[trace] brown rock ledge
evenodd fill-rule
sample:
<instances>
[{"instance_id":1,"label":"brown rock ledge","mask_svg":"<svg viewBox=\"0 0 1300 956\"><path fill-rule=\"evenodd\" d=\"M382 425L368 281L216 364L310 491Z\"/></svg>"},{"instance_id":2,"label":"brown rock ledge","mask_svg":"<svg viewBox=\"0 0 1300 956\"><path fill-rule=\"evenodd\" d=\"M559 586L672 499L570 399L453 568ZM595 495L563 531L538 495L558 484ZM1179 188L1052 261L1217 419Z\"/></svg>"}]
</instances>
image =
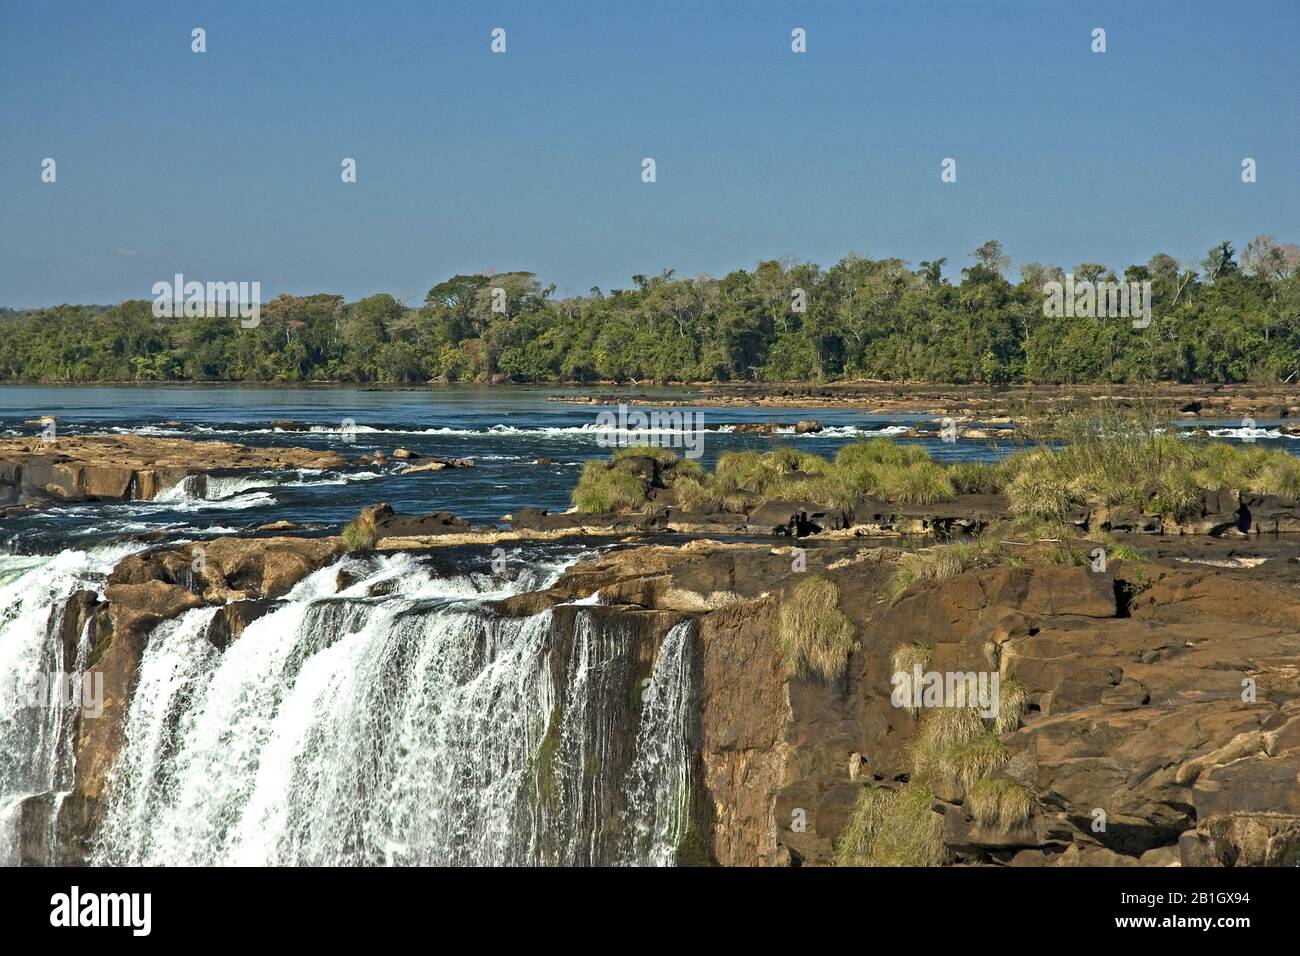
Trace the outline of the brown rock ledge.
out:
<instances>
[{"instance_id":1,"label":"brown rock ledge","mask_svg":"<svg viewBox=\"0 0 1300 956\"><path fill-rule=\"evenodd\" d=\"M0 504L48 500L149 500L193 475L201 476L213 472L236 473L260 469L337 468L349 463L340 453L301 448L253 447L226 442L124 435L69 437L47 440L35 437L0 440Z\"/></svg>"}]
</instances>

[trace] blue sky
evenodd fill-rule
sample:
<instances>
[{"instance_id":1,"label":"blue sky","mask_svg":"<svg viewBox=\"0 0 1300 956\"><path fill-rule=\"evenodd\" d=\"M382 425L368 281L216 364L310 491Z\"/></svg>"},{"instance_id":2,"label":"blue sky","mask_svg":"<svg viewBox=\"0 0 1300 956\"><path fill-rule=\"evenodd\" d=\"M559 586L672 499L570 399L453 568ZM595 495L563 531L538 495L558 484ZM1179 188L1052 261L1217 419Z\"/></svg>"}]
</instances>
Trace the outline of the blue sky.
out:
<instances>
[{"instance_id":1,"label":"blue sky","mask_svg":"<svg viewBox=\"0 0 1300 956\"><path fill-rule=\"evenodd\" d=\"M193 280L260 280L264 295L332 291L353 298L385 290L416 303L434 282L463 271L528 269L567 293L629 285L632 273L718 274L783 255L830 265L849 251L919 261L947 255L952 276L984 239L1000 238L1015 267L1025 262L1129 264L1161 251L1190 259L1225 237L1240 247L1259 232L1300 243L1300 2L1217 2L725 2L266 2L3 2L0 20L0 304L18 306L149 298L152 283L180 271ZM357 158L358 183L340 182L341 158ZM940 183L942 158L958 159L958 182ZM492 28L507 29L507 54L489 52ZM1240 160L1257 159L1258 183L1241 183ZM808 53L790 52L792 28L807 29ZM1090 52L1090 30L1107 29L1107 53ZM208 52L191 53L190 30L206 28ZM39 181L44 157L57 159L57 184ZM656 159L657 183L641 182L641 159Z\"/></svg>"}]
</instances>

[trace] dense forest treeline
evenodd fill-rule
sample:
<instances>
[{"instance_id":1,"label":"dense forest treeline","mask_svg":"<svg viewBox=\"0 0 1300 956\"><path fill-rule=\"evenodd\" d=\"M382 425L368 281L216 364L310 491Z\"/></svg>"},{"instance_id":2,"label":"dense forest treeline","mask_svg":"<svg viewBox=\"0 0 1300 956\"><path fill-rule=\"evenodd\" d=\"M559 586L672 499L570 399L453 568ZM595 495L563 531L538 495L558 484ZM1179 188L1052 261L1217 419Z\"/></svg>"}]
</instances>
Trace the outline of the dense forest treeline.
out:
<instances>
[{"instance_id":1,"label":"dense forest treeline","mask_svg":"<svg viewBox=\"0 0 1300 956\"><path fill-rule=\"evenodd\" d=\"M150 300L130 301L112 307L67 305L0 315L0 382L178 381L411 383L492 381L547 382L820 381L851 378L967 383L1066 383L1167 381L1268 382L1284 380L1300 370L1300 249L1263 236L1250 241L1240 255L1225 241L1194 265L1160 253L1117 274L1101 264L1083 263L1070 269L1029 263L1012 282L1000 243L991 240L976 250L957 284L943 278L944 258L912 268L903 260L850 255L831 267L769 260L722 277L633 276L634 288L560 299L529 272L454 277L433 287L420 307L408 307L384 293L347 304L338 295L282 296L262 305L260 326L245 330L235 318L155 318ZM1045 318L1043 285L1069 271L1077 281L1151 281L1151 325L1139 330L1127 319Z\"/></svg>"}]
</instances>

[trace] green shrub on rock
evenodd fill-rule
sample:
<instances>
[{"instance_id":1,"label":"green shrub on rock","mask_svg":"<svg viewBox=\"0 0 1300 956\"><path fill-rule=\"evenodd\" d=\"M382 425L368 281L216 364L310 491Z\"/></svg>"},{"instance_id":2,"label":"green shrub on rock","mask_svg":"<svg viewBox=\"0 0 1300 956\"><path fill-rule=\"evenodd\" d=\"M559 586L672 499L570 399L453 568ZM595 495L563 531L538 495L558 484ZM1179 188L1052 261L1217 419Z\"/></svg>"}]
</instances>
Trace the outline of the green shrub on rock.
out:
<instances>
[{"instance_id":1,"label":"green shrub on rock","mask_svg":"<svg viewBox=\"0 0 1300 956\"><path fill-rule=\"evenodd\" d=\"M572 492L571 499L578 511L586 513L599 513L629 510L640 510L646 505L649 482L642 476L614 467L609 463L601 461L589 461L584 466L579 482Z\"/></svg>"},{"instance_id":2,"label":"green shrub on rock","mask_svg":"<svg viewBox=\"0 0 1300 956\"><path fill-rule=\"evenodd\" d=\"M373 524L364 523L359 519L354 519L342 529L341 536L345 546L350 552L366 552L373 548L376 538L376 532Z\"/></svg>"}]
</instances>

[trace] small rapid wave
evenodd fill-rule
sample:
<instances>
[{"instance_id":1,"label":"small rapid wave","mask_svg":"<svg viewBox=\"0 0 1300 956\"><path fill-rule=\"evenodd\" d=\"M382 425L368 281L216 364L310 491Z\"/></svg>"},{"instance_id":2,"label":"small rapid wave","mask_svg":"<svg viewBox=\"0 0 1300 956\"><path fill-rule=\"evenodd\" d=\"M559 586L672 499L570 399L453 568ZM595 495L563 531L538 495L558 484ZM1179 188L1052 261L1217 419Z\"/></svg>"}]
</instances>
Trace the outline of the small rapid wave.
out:
<instances>
[{"instance_id":1,"label":"small rapid wave","mask_svg":"<svg viewBox=\"0 0 1300 956\"><path fill-rule=\"evenodd\" d=\"M164 437L180 437L188 435L217 436L239 436L262 435L287 436L299 435L328 437L343 441L356 436L418 436L462 438L519 437L562 439L585 439L604 434L614 437L626 437L630 435L663 436L694 434L694 429L667 427L636 429L609 429L593 421L574 425L522 426L500 423L471 428L456 426L432 426L428 427L353 425L346 432L337 424L312 424L299 428L268 427L263 425L229 426L192 425L179 427L156 425L118 426L110 430L117 433ZM818 431L798 433L793 425L774 427L766 433L803 438L850 438L869 436L905 434L912 428L906 425L829 425ZM704 433L737 434L738 423L703 425Z\"/></svg>"},{"instance_id":2,"label":"small rapid wave","mask_svg":"<svg viewBox=\"0 0 1300 956\"><path fill-rule=\"evenodd\" d=\"M1221 428L1211 428L1206 433L1211 437L1236 439L1244 442L1262 439L1300 439L1300 435L1287 434L1276 428L1252 427L1225 427Z\"/></svg>"}]
</instances>

